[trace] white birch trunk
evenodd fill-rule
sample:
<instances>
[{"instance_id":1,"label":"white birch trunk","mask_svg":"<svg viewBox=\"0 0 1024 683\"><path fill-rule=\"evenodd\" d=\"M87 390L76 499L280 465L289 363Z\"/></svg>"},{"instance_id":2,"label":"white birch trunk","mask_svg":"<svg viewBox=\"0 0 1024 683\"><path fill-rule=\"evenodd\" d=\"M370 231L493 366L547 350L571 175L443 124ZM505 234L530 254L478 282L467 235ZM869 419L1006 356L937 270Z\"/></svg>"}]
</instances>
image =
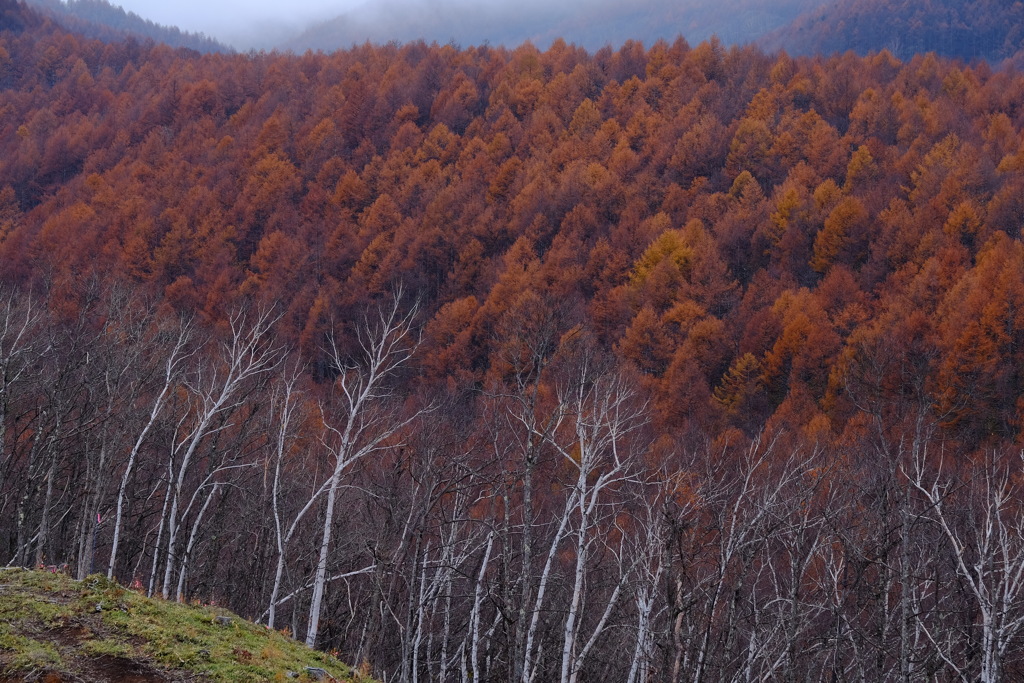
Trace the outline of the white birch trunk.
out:
<instances>
[{"instance_id":1,"label":"white birch trunk","mask_svg":"<svg viewBox=\"0 0 1024 683\"><path fill-rule=\"evenodd\" d=\"M484 594L484 580L494 542L494 536L493 532L489 534L487 544L474 590L474 601L470 619L470 662L473 682L481 680L481 675L479 663L480 633L480 626L481 610Z\"/></svg>"},{"instance_id":2,"label":"white birch trunk","mask_svg":"<svg viewBox=\"0 0 1024 683\"><path fill-rule=\"evenodd\" d=\"M185 348L191 336L191 325L186 323L179 328L178 337L166 360L163 384L154 401L147 421L137 436L130 452L119 486L116 498L114 524L110 555L108 561L107 578L112 580L116 564L122 527L125 498L138 456L149 433L168 402L171 390L179 375L182 363L187 356Z\"/></svg>"},{"instance_id":3,"label":"white birch trunk","mask_svg":"<svg viewBox=\"0 0 1024 683\"><path fill-rule=\"evenodd\" d=\"M174 452L181 452L170 493L171 501L167 522L167 534L166 549L168 555L161 594L166 600L170 594L173 571L180 561L177 556L179 527L183 520L179 510L187 478L191 471L191 465L201 446L213 432L224 427L212 428L215 420L239 407L244 399L236 398L248 381L276 367L281 361L281 350L263 343L275 320L266 312L257 315L252 324L248 325L243 315L231 317L231 338L224 348L224 368L219 377L216 370L209 370L210 378L205 377L205 372L200 367L197 378L189 385L197 399L197 407L192 426L183 439L173 445Z\"/></svg>"},{"instance_id":4,"label":"white birch trunk","mask_svg":"<svg viewBox=\"0 0 1024 683\"><path fill-rule=\"evenodd\" d=\"M331 448L334 464L327 491L327 502L321 536L305 641L310 647L315 646L326 582L335 507L342 474L356 462L384 448L387 441L416 417L401 419L385 408L390 396L383 383L411 358L415 345L412 335L412 320L416 311L400 314L400 292L393 297L390 307L378 311L378 316L372 323L368 322L360 332L361 357L357 363L348 362L333 343L330 351L332 360L340 375L336 383L344 416L340 427L332 426L323 407L325 425L334 438L334 444Z\"/></svg>"}]
</instances>

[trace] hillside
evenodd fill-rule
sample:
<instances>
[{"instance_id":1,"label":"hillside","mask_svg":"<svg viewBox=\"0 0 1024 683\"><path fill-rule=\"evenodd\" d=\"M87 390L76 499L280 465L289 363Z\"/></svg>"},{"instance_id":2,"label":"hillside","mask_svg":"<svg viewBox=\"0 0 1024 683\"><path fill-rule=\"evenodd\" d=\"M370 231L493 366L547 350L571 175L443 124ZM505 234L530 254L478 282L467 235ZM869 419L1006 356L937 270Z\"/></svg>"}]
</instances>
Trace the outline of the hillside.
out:
<instances>
[{"instance_id":1,"label":"hillside","mask_svg":"<svg viewBox=\"0 0 1024 683\"><path fill-rule=\"evenodd\" d=\"M902 62L888 52L797 57L686 39L587 50L556 39L548 48L369 43L325 54L209 54L136 41L106 43L71 33L11 0L0 1L0 565L66 565L76 578L100 571L172 601L215 603L368 667L378 680L429 680L1024 680L1024 274L1024 76L1012 69L921 54Z\"/></svg>"},{"instance_id":2,"label":"hillside","mask_svg":"<svg viewBox=\"0 0 1024 683\"><path fill-rule=\"evenodd\" d=\"M850 50L862 55L887 49L901 59L930 52L967 61L982 59L995 63L1014 58L1021 49L1024 36L1024 8L1021 4L999 0L856 0L848 2L834 2L805 13L783 28L778 29L759 40L759 44L770 50L783 48L793 54L828 54Z\"/></svg>"},{"instance_id":3,"label":"hillside","mask_svg":"<svg viewBox=\"0 0 1024 683\"><path fill-rule=\"evenodd\" d=\"M109 42L123 40L132 37L139 40L151 40L174 47L183 47L203 52L232 52L230 48L207 36L182 31L178 28L158 25L120 7L103 0L27 0L28 4L53 19L68 30L84 36Z\"/></svg>"},{"instance_id":4,"label":"hillside","mask_svg":"<svg viewBox=\"0 0 1024 683\"><path fill-rule=\"evenodd\" d=\"M370 681L326 654L312 651L282 634L244 621L228 611L209 606L182 605L150 599L97 575L76 582L60 573L0 568L0 682L17 683L24 681L80 681L120 683L156 683L162 681L304 681Z\"/></svg>"}]
</instances>

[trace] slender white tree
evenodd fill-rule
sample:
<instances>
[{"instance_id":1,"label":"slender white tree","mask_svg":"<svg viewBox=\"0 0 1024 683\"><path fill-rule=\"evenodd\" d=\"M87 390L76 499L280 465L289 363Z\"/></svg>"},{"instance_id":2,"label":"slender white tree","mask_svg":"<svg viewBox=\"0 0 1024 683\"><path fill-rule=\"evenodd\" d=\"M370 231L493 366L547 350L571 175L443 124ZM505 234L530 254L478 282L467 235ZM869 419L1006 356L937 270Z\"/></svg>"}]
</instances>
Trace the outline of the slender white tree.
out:
<instances>
[{"instance_id":1,"label":"slender white tree","mask_svg":"<svg viewBox=\"0 0 1024 683\"><path fill-rule=\"evenodd\" d=\"M567 540L574 560L569 581L570 592L561 647L561 682L576 683L586 660L604 630L636 563L623 557L625 529L615 529L618 545L606 547L617 560L618 580L600 610L588 636L581 627L587 606L586 593L589 563L600 543L604 542L609 520L614 520L621 499L612 494L617 489L639 482L637 455L630 438L647 423L647 404L638 398L631 382L623 375L598 369L589 353L583 352L567 382L559 389L557 407L541 431L536 420L520 418L525 428L533 430L532 437L547 443L575 473L575 479L568 488L565 504L548 546L527 628L521 681L528 683L537 675L538 648L537 633L549 587L552 583L556 556Z\"/></svg>"},{"instance_id":2,"label":"slender white tree","mask_svg":"<svg viewBox=\"0 0 1024 683\"><path fill-rule=\"evenodd\" d=\"M755 560L764 550L773 533L774 521L781 514L790 485L806 471L805 463L795 454L779 458L775 440L764 441L758 436L738 461L712 453L706 457L705 469L695 481L695 496L700 500L695 506L692 558L686 558L700 570L685 566L676 580L674 637L676 648L672 680L704 681L713 674L716 656L745 649L744 659L749 659L752 647L759 658L758 643L741 648L741 622L745 608L762 600L756 592L748 606L743 598L755 577ZM742 668L741 662L733 662L733 668Z\"/></svg>"},{"instance_id":3,"label":"slender white tree","mask_svg":"<svg viewBox=\"0 0 1024 683\"><path fill-rule=\"evenodd\" d=\"M584 358L576 386L571 389L568 397L572 404L573 438L569 444L552 443L561 455L576 468L573 552L575 556L570 602L565 624L565 637L562 648L561 683L577 683L586 659L603 631L633 568L633 562L621 556L625 547L623 543L613 550L618 560L619 578L586 642L580 640L589 560L598 542L605 538L599 527L610 509L612 519L618 507L606 500L615 488L630 483L639 483L635 451L629 448L627 438L647 423L646 403L638 401L630 382L619 374L601 374L591 379L590 360ZM620 527L617 534L620 539L628 532Z\"/></svg>"},{"instance_id":4,"label":"slender white tree","mask_svg":"<svg viewBox=\"0 0 1024 683\"><path fill-rule=\"evenodd\" d=\"M630 551L637 560L636 576L632 584L632 595L636 611L636 639L626 683L645 683L649 681L656 654L656 623L659 617L666 609L662 584L667 564L668 531L663 508L665 495L675 496L675 482L663 482L654 492L641 501L640 531L632 537ZM684 515L692 502L681 496Z\"/></svg>"},{"instance_id":5,"label":"slender white tree","mask_svg":"<svg viewBox=\"0 0 1024 683\"><path fill-rule=\"evenodd\" d=\"M230 319L230 337L223 345L220 365L199 365L184 382L192 398L187 412L182 417L170 449L169 468L171 475L168 494L170 503L161 522L167 529L165 543L166 556L161 594L165 599L170 597L173 576L176 571L184 571L183 563L188 556L179 549L181 527L196 500L197 489L190 495L187 490L187 482L202 445L213 435L231 427L230 416L244 404L247 398L245 390L249 382L277 367L283 358L281 349L269 341L270 331L276 320L269 311L262 311L250 316L237 312Z\"/></svg>"},{"instance_id":6,"label":"slender white tree","mask_svg":"<svg viewBox=\"0 0 1024 683\"><path fill-rule=\"evenodd\" d=\"M403 312L400 291L392 297L391 301L366 319L357 331L358 351L354 357L342 352L332 334L327 353L337 375L334 383L335 393L330 405L321 406L327 432L325 443L333 463L326 484L326 505L315 573L305 642L312 647L316 643L328 570L336 503L343 473L360 460L394 445L391 440L418 416L402 416L393 400L389 379L411 359L418 342L413 329L416 306Z\"/></svg>"},{"instance_id":7,"label":"slender white tree","mask_svg":"<svg viewBox=\"0 0 1024 683\"><path fill-rule=\"evenodd\" d=\"M0 310L0 477L3 477L3 466L6 455L7 414L14 389L32 368L33 359L44 353L45 349L37 330L41 320L41 314L36 308L32 297L10 291L1 295Z\"/></svg>"},{"instance_id":8,"label":"slender white tree","mask_svg":"<svg viewBox=\"0 0 1024 683\"><path fill-rule=\"evenodd\" d=\"M181 321L177 329L170 334L162 370L158 378L158 388L149 406L148 415L133 440L121 478L115 501L113 534L107 568L107 578L113 578L116 565L123 523L125 501L129 485L132 479L140 453L147 439L167 405L174 387L181 378L185 362L191 355L188 346L193 333L191 321Z\"/></svg>"},{"instance_id":9,"label":"slender white tree","mask_svg":"<svg viewBox=\"0 0 1024 683\"><path fill-rule=\"evenodd\" d=\"M298 383L301 375L298 367L293 367L275 387L271 405L271 424L275 425L272 444L273 467L271 500L274 522L276 562L275 573L266 615L266 623L269 628L274 628L281 584L286 566L286 550L301 521L326 489L327 481L315 487L308 499L285 529L282 508L282 471L288 451L294 438L301 407L301 399Z\"/></svg>"},{"instance_id":10,"label":"slender white tree","mask_svg":"<svg viewBox=\"0 0 1024 683\"><path fill-rule=\"evenodd\" d=\"M966 481L944 471L941 457L933 472L928 471L927 451L922 451L908 474L911 484L923 497L929 508L928 515L941 532L950 548L950 557L959 580L973 600L980 637L978 657L959 658L956 653L960 648L947 647L952 642L933 629L926 629L925 634L934 645L937 653L959 679L995 683L1004 679L1003 664L1008 651L1018 644L1024 623L1024 508L1019 473L1024 462L1024 453L1011 457L992 452L971 469L971 478Z\"/></svg>"}]
</instances>

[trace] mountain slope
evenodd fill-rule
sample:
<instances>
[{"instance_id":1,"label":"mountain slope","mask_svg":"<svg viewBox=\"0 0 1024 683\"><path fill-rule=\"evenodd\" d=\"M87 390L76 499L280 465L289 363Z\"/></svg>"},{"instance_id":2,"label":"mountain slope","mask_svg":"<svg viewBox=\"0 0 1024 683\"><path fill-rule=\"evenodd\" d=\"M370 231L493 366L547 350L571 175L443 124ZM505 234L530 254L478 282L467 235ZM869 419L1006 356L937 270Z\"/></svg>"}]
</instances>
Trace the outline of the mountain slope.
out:
<instances>
[{"instance_id":1,"label":"mountain slope","mask_svg":"<svg viewBox=\"0 0 1024 683\"><path fill-rule=\"evenodd\" d=\"M42 17L22 3L11 0L0 0L0 31L9 32L14 35L19 35L26 30L39 26L43 21Z\"/></svg>"},{"instance_id":2,"label":"mountain slope","mask_svg":"<svg viewBox=\"0 0 1024 683\"><path fill-rule=\"evenodd\" d=\"M759 42L768 49L784 48L794 54L835 53L850 50L863 54L887 49L899 58L927 52L968 60L981 59L996 62L1014 57L1020 49L1024 30L1024 4L992 0L853 0L849 2L837 2L810 11L800 16L789 25L770 34Z\"/></svg>"},{"instance_id":3,"label":"mountain slope","mask_svg":"<svg viewBox=\"0 0 1024 683\"><path fill-rule=\"evenodd\" d=\"M232 52L231 48L205 35L182 31L176 27L162 26L102 0L27 0L27 3L69 30L88 37L110 42L132 37L139 39L148 39L174 47L184 47L206 53L213 52Z\"/></svg>"},{"instance_id":4,"label":"mountain slope","mask_svg":"<svg viewBox=\"0 0 1024 683\"><path fill-rule=\"evenodd\" d=\"M681 41L587 53L556 41L548 50L386 44L323 54L203 55L160 45L85 41L47 21L41 29L0 31L0 304L4 425L0 464L0 564L67 563L86 574L93 556L122 578L162 577L163 587L255 617L287 597L281 618L311 641L373 663L380 678L449 680L456 666L473 667L472 680L558 680L573 665L582 681L624 681L644 667L654 675L680 661L677 678L811 679L828 670L847 681L896 679L903 664L876 632L892 621L892 594L934 596L913 610L911 629L935 629L908 656L935 664L935 678L981 680L977 594L965 590L965 554L1004 571L971 523L990 509L983 486L1005 480L1020 501L1018 452L1024 441L1024 75L927 56L900 63L890 55L801 58ZM395 363L348 439L353 386L379 366L366 341L406 311L420 323L396 330ZM722 519L736 519L752 555L722 565ZM1005 680L1024 680L1023 631L1007 650ZM577 505L609 471L619 478L585 513ZM562 664L582 635L595 645L582 665ZM943 527L926 492L942 491L953 526ZM894 501L910 501L921 523L909 528ZM1024 559L1024 540L1008 529L1006 552ZM879 590L881 565L905 578ZM703 633L702 639L657 640L664 633ZM582 606L574 636L564 625L575 605ZM734 655L750 642L756 661ZM1010 616L1024 614L1024 590Z\"/></svg>"},{"instance_id":5,"label":"mountain slope","mask_svg":"<svg viewBox=\"0 0 1024 683\"><path fill-rule=\"evenodd\" d=\"M0 569L0 681L50 680L129 681L135 682L200 680L213 681L315 680L316 669L325 672L322 680L359 681L359 675L326 653L314 651L279 633L245 621L219 608L185 605L150 599L97 575L78 582L62 574L18 569Z\"/></svg>"}]
</instances>

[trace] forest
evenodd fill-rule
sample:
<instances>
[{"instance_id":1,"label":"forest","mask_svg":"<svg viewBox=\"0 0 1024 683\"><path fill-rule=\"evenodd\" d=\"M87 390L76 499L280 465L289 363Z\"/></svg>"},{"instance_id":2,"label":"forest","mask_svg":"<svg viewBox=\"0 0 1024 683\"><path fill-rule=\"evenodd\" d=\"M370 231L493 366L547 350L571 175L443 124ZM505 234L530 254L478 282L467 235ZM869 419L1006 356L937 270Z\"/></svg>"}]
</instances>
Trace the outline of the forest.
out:
<instances>
[{"instance_id":1,"label":"forest","mask_svg":"<svg viewBox=\"0 0 1024 683\"><path fill-rule=\"evenodd\" d=\"M758 41L763 47L775 49L784 48L795 54L831 53L852 50L861 54L887 49L898 57L933 51L946 56L969 60L983 59L995 63L1010 59L1019 68L1024 58L1021 42L1024 26L1024 7L1019 3L1000 0L850 0L823 4L804 13L788 25L771 32Z\"/></svg>"},{"instance_id":2,"label":"forest","mask_svg":"<svg viewBox=\"0 0 1024 683\"><path fill-rule=\"evenodd\" d=\"M182 31L176 27L161 26L103 0L27 0L27 6L50 18L63 28L81 36L111 42L133 38L140 41L151 40L174 47L184 47L203 52L231 52L230 48L204 35Z\"/></svg>"},{"instance_id":3,"label":"forest","mask_svg":"<svg viewBox=\"0 0 1024 683\"><path fill-rule=\"evenodd\" d=\"M557 40L548 48L371 43L332 53L215 55L131 40L107 43L72 34L14 0L0 0L0 564L62 568L80 578L95 571L165 600L215 602L340 656L388 681L741 681L1012 680L1024 677L1024 243L1024 77L1013 69L920 55L902 62L888 52L805 57L681 40L590 51Z\"/></svg>"}]
</instances>

